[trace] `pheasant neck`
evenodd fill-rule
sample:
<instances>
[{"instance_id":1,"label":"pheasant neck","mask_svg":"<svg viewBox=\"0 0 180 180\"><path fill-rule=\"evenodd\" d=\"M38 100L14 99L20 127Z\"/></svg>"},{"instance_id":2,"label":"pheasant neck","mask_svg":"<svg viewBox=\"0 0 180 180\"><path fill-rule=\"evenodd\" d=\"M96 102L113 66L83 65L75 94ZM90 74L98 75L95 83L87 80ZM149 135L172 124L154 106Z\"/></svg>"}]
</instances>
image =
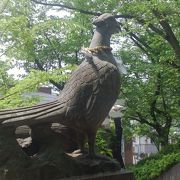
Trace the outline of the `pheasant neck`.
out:
<instances>
[{"instance_id":1,"label":"pheasant neck","mask_svg":"<svg viewBox=\"0 0 180 180\"><path fill-rule=\"evenodd\" d=\"M92 39L90 46L90 48L94 48L100 46L105 46L110 47L110 42L111 34L108 33L103 31L102 29L96 28L96 30Z\"/></svg>"},{"instance_id":2,"label":"pheasant neck","mask_svg":"<svg viewBox=\"0 0 180 180\"><path fill-rule=\"evenodd\" d=\"M96 59L96 58L101 60L109 62L115 65L116 67L117 65L112 53L111 52L112 48L110 47L110 43L111 33L107 32L106 32L101 28L102 29L96 28L96 30L93 37L89 48L86 49L90 51L89 52L93 54L94 59Z\"/></svg>"}]
</instances>

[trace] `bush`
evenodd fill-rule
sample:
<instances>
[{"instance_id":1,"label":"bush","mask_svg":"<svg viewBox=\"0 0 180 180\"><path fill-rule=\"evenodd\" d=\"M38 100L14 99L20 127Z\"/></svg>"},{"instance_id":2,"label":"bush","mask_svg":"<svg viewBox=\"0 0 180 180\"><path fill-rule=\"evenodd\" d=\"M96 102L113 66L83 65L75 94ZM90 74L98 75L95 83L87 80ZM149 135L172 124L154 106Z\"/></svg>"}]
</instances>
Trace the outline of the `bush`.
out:
<instances>
[{"instance_id":1,"label":"bush","mask_svg":"<svg viewBox=\"0 0 180 180\"><path fill-rule=\"evenodd\" d=\"M171 144L162 149L159 153L155 154L152 155L138 162L139 163L135 166L140 166L144 164L148 161L153 160L151 159L158 160L160 159L165 155L173 153L177 153L180 152L180 142L176 143L178 144Z\"/></svg>"},{"instance_id":2,"label":"bush","mask_svg":"<svg viewBox=\"0 0 180 180\"><path fill-rule=\"evenodd\" d=\"M106 129L99 129L97 133L96 140L96 145L97 151L101 154L106 155L110 157L112 157L112 150L109 145L110 144L109 140L111 136L110 137L110 133L109 132L108 134Z\"/></svg>"},{"instance_id":3,"label":"bush","mask_svg":"<svg viewBox=\"0 0 180 180\"><path fill-rule=\"evenodd\" d=\"M134 172L136 180L151 180L159 176L160 176L160 174L168 169L179 162L180 162L180 148L179 143L175 145L170 145L168 146L160 152L158 154L150 156L151 157L146 158L138 163L138 164L130 168Z\"/></svg>"}]
</instances>

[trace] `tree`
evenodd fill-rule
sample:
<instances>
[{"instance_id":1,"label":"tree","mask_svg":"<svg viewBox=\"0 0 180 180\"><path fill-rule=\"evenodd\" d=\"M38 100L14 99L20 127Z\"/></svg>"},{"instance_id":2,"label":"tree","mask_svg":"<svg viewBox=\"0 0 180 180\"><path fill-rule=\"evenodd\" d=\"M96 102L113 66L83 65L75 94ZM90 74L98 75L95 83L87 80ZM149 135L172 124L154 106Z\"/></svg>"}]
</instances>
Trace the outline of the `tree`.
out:
<instances>
[{"instance_id":1,"label":"tree","mask_svg":"<svg viewBox=\"0 0 180 180\"><path fill-rule=\"evenodd\" d=\"M0 97L0 109L9 108L21 107L26 106L30 106L35 104L39 102L40 101L40 97L36 96L28 96L27 94L34 91L37 91L38 87L43 84L48 86L48 83L52 78L54 82L66 82L70 74L65 71L73 70L76 66L67 66L67 67L54 70L46 72L44 71L34 70L30 72L28 76L21 80L15 83L11 78L7 79L9 78L3 76L3 75L8 72L1 73L1 70L0 72L2 75L2 84L2 88L0 88L0 92L4 92L2 97ZM9 82L14 82L13 86L13 84ZM12 86L10 89L9 86Z\"/></svg>"},{"instance_id":2,"label":"tree","mask_svg":"<svg viewBox=\"0 0 180 180\"><path fill-rule=\"evenodd\" d=\"M45 71L61 67L63 64L74 63L78 64L81 59L79 52L82 46L87 46L92 29L90 21L91 17L99 15L105 12L113 12L121 25L121 33L115 37L113 42L120 45L119 55L122 59L127 68L127 73L123 79L122 90L120 97L126 99L126 107L124 119L124 124L128 124L130 120L134 120L138 123L128 127L136 127L141 134L145 134L154 139L155 143L164 146L168 143L170 127L179 126L179 104L180 100L179 93L180 60L179 29L178 15L179 9L179 2L174 0L162 1L149 0L143 2L138 0L120 1L109 0L105 2L101 0L96 1L78 0L69 1L65 0L60 1L48 0L50 1L26 0L20 0L18 4L11 1L1 19L1 30L4 30L2 40L7 46L7 55L22 61L28 72L33 68ZM68 11L71 15L67 17L59 18L55 16L47 16L46 12L51 9L62 10ZM49 80L60 89L62 88L62 83L53 83L53 79ZM125 36L124 43L119 37Z\"/></svg>"},{"instance_id":3,"label":"tree","mask_svg":"<svg viewBox=\"0 0 180 180\"><path fill-rule=\"evenodd\" d=\"M2 60L0 60L0 94L1 96L5 94L6 94L6 93L10 87L14 85L15 82L14 81L13 77L6 72L11 68L11 65L10 64L5 62Z\"/></svg>"},{"instance_id":4,"label":"tree","mask_svg":"<svg viewBox=\"0 0 180 180\"><path fill-rule=\"evenodd\" d=\"M8 6L1 20L2 43L7 46L5 55L15 58L21 62L20 65L24 67L28 73L32 68L37 69L43 71L47 71L52 69L61 68L65 64L77 64L81 60L80 56L78 59L78 53L82 46L86 46L87 39L88 33L82 25L86 26L85 17L82 22L81 19L74 17L74 24L70 18L60 19L54 16L49 16L46 14L49 8L43 8L36 6L29 1L22 0L17 3L19 4L9 1ZM63 89L63 84L55 82L52 79L49 81L59 89ZM80 41L76 41L77 38Z\"/></svg>"},{"instance_id":5,"label":"tree","mask_svg":"<svg viewBox=\"0 0 180 180\"><path fill-rule=\"evenodd\" d=\"M60 19L54 16L50 16L46 15L49 8L43 8L34 6L30 1L20 0L17 5L14 1L7 1L7 5L1 15L0 31L2 35L1 42L4 48L2 54L7 56L10 60L16 59L17 61L16 65L20 67L24 67L28 74L30 74L27 78L8 91L1 100L1 108L29 105L36 103L37 100L30 98L27 102L21 95L23 93L37 89L37 86L48 81L54 85L58 89L62 89L65 81L68 79L63 77L68 75L67 67L70 71L74 68L67 64L78 64L81 59L79 51L82 46L82 41L85 45L88 34L82 24L86 26L85 19L82 21L78 18L74 18L74 22L73 24L69 18ZM32 83L28 84L28 79L31 79ZM36 72L36 77L34 78L34 72ZM31 73L33 69L37 70ZM79 42L75 40L79 38Z\"/></svg>"},{"instance_id":6,"label":"tree","mask_svg":"<svg viewBox=\"0 0 180 180\"><path fill-rule=\"evenodd\" d=\"M180 103L179 89L180 69L179 62L180 58L179 54L180 50L178 39L179 39L178 32L178 26L176 21L177 13L176 2L169 1L163 2L148 1L140 4L137 0L132 2L124 4L123 9L127 12L133 14L134 18L127 20L125 30L132 42L126 41L126 45L120 52L121 56L128 68L128 73L124 79L123 88L123 96L126 100L127 108L125 114L125 118L140 122L135 125L140 132L147 135L154 140L155 144L161 144L161 146L165 146L168 144L170 127L179 125L179 101ZM136 23L130 27L129 26L134 23Z\"/></svg>"}]
</instances>

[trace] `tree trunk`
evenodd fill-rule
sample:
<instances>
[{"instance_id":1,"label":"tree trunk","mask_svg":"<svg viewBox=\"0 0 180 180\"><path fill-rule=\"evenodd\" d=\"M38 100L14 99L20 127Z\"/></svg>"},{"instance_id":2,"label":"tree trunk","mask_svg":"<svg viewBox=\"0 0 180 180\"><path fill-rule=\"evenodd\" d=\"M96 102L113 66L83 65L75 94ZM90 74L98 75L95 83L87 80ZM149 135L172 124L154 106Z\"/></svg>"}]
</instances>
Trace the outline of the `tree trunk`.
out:
<instances>
[{"instance_id":1,"label":"tree trunk","mask_svg":"<svg viewBox=\"0 0 180 180\"><path fill-rule=\"evenodd\" d=\"M121 124L121 119L119 116L118 118L114 118L115 128L115 130L117 141L115 148L113 151L114 151L113 153L113 157L120 163L121 167L121 168L125 168L124 162L122 156L121 152L122 152L121 148L122 140L122 132L123 130Z\"/></svg>"},{"instance_id":2,"label":"tree trunk","mask_svg":"<svg viewBox=\"0 0 180 180\"><path fill-rule=\"evenodd\" d=\"M169 143L169 136L168 138L169 134L169 129L165 128L162 128L157 131L159 138L158 137L159 141L161 148L162 148L168 145Z\"/></svg>"}]
</instances>

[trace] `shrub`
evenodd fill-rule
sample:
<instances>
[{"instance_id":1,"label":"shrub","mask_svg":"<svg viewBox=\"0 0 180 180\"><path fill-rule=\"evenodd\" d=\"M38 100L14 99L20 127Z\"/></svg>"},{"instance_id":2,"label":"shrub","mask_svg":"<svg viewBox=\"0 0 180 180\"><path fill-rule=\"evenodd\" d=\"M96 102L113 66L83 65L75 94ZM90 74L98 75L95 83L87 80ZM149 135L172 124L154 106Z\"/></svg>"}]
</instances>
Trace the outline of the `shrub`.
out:
<instances>
[{"instance_id":1,"label":"shrub","mask_svg":"<svg viewBox=\"0 0 180 180\"><path fill-rule=\"evenodd\" d=\"M96 145L97 151L101 154L106 155L110 157L112 157L112 151L109 146L109 137L110 139L109 132L108 134L106 129L99 129L97 133L96 140Z\"/></svg>"},{"instance_id":2,"label":"shrub","mask_svg":"<svg viewBox=\"0 0 180 180\"><path fill-rule=\"evenodd\" d=\"M134 172L136 180L151 180L159 176L160 176L160 174L168 169L179 162L180 162L180 148L179 143L177 144L168 146L157 154L144 159L145 160L140 161L137 165L131 167L130 169Z\"/></svg>"}]
</instances>

